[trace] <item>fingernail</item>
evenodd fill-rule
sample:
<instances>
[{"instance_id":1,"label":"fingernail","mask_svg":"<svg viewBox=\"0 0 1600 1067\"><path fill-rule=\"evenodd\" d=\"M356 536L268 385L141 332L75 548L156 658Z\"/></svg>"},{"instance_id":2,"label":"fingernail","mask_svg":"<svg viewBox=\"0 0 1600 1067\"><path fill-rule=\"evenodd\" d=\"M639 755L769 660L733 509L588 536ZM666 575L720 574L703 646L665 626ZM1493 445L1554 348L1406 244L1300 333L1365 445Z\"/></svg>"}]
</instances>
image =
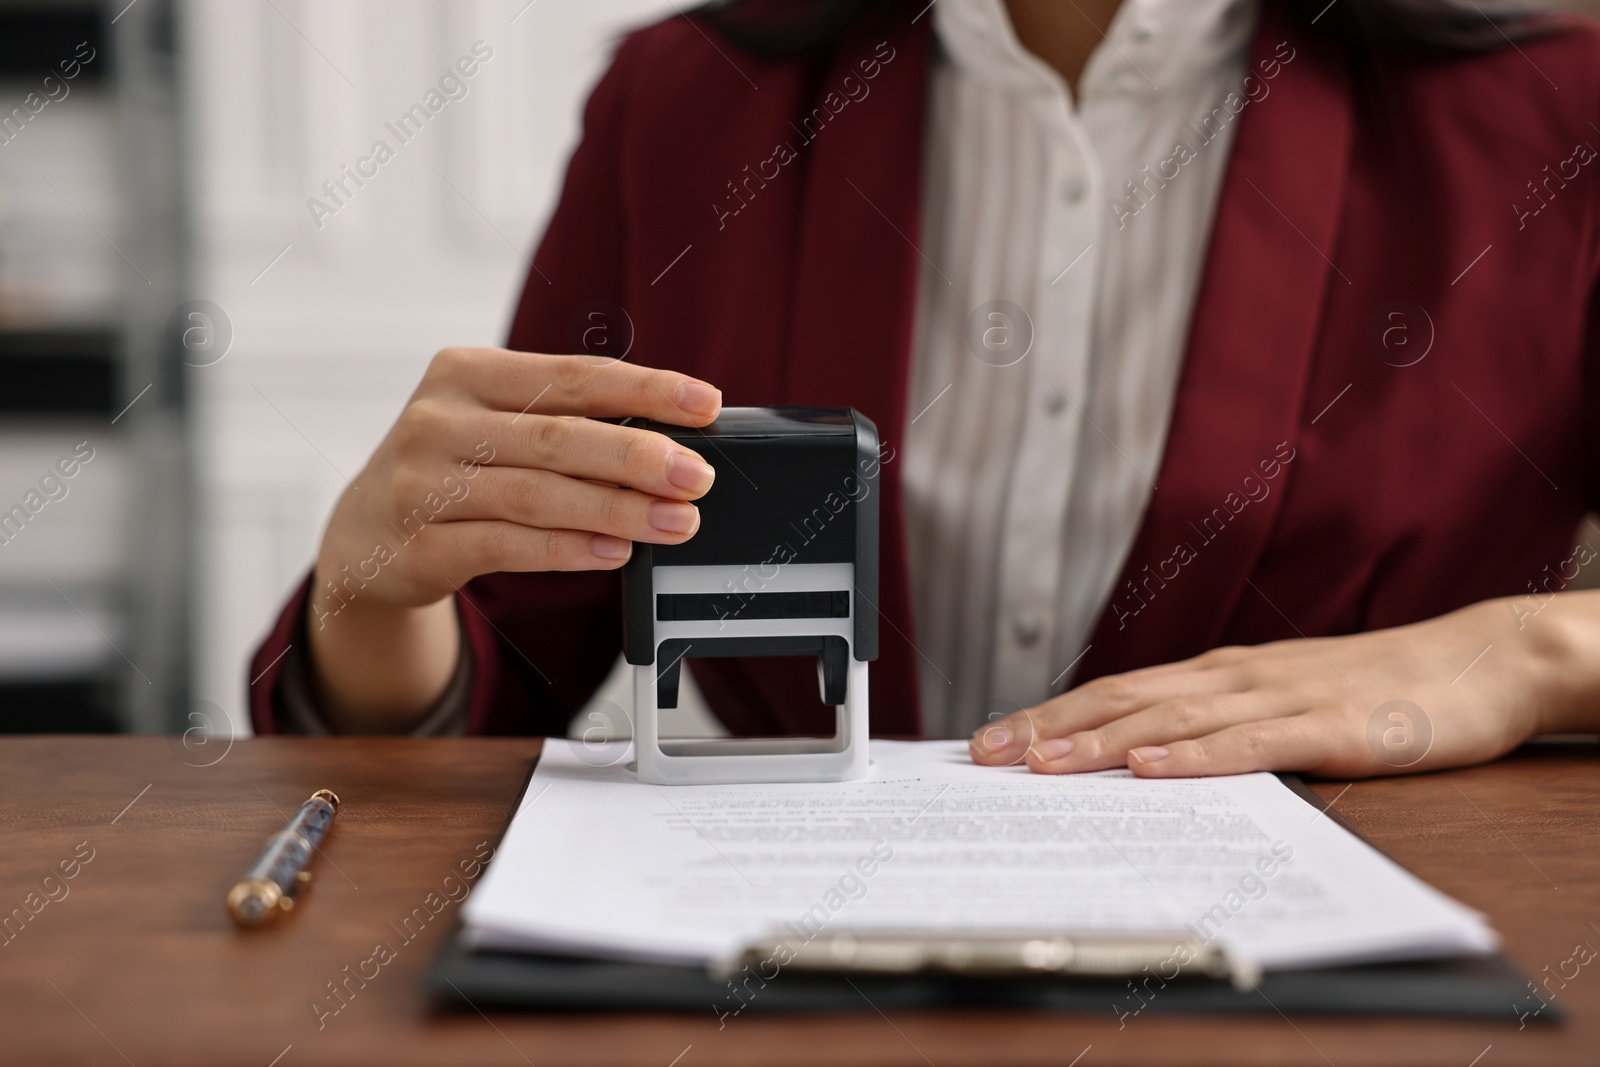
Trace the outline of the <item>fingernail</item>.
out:
<instances>
[{"instance_id":1,"label":"fingernail","mask_svg":"<svg viewBox=\"0 0 1600 1067\"><path fill-rule=\"evenodd\" d=\"M700 415L712 415L718 412L721 405L721 391L703 382L690 380L681 383L677 390L676 402L686 413Z\"/></svg>"},{"instance_id":2,"label":"fingernail","mask_svg":"<svg viewBox=\"0 0 1600 1067\"><path fill-rule=\"evenodd\" d=\"M677 451L668 460L668 479L671 484L680 489L697 493L703 493L709 489L714 480L715 474L714 469L693 455Z\"/></svg>"},{"instance_id":3,"label":"fingernail","mask_svg":"<svg viewBox=\"0 0 1600 1067\"><path fill-rule=\"evenodd\" d=\"M605 559L618 560L630 558L632 546L630 541L610 535L597 534L592 537L591 550L595 556Z\"/></svg>"},{"instance_id":4,"label":"fingernail","mask_svg":"<svg viewBox=\"0 0 1600 1067\"><path fill-rule=\"evenodd\" d=\"M1142 763L1151 763L1167 758L1170 754L1167 748L1159 746L1149 746L1131 749L1128 754L1131 761L1136 761Z\"/></svg>"},{"instance_id":5,"label":"fingernail","mask_svg":"<svg viewBox=\"0 0 1600 1067\"><path fill-rule=\"evenodd\" d=\"M695 529L699 520L699 511L693 504L667 501L657 501L650 504L648 510L648 521L653 528L659 531L676 534L687 533Z\"/></svg>"},{"instance_id":6,"label":"fingernail","mask_svg":"<svg viewBox=\"0 0 1600 1067\"><path fill-rule=\"evenodd\" d=\"M1075 741L1070 738L1056 738L1036 742L1034 746L1035 753L1044 760L1050 761L1065 757L1075 749Z\"/></svg>"},{"instance_id":7,"label":"fingernail","mask_svg":"<svg viewBox=\"0 0 1600 1067\"><path fill-rule=\"evenodd\" d=\"M993 726L979 731L972 739L974 745L980 752L991 753L1002 751L1011 743L1011 734L1008 728L1004 726Z\"/></svg>"}]
</instances>

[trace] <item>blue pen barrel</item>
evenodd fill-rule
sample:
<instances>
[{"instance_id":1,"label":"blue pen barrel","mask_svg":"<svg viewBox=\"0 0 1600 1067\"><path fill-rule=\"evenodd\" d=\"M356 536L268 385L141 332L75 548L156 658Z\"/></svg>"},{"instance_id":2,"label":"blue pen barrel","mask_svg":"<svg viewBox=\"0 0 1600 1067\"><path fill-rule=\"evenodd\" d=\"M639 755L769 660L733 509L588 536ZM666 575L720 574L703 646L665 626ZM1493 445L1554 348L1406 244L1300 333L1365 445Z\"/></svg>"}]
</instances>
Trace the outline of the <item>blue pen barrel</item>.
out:
<instances>
[{"instance_id":1,"label":"blue pen barrel","mask_svg":"<svg viewBox=\"0 0 1600 1067\"><path fill-rule=\"evenodd\" d=\"M325 788L316 792L303 804L283 829L270 837L264 850L246 874L230 889L226 903L230 916L241 926L258 925L293 907L296 895L311 876L306 869L316 848L330 829L339 804L337 796Z\"/></svg>"}]
</instances>

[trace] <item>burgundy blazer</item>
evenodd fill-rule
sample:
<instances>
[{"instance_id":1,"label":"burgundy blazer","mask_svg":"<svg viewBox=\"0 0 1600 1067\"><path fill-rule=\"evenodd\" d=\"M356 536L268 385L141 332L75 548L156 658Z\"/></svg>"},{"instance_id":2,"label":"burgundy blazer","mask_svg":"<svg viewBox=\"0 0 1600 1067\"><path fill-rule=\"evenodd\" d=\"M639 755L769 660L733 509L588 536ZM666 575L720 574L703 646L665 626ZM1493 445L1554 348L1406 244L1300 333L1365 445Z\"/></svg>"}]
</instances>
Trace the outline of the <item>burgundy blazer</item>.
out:
<instances>
[{"instance_id":1,"label":"burgundy blazer","mask_svg":"<svg viewBox=\"0 0 1600 1067\"><path fill-rule=\"evenodd\" d=\"M1196 655L1212 646L1355 632L1421 620L1485 598L1554 589L1570 576L1573 530L1598 497L1596 358L1600 358L1600 34L1589 24L1489 54L1352 67L1342 50L1309 34L1268 0L1249 62L1271 91L1240 111L1155 492L1078 679ZM919 733L915 635L905 565L898 449L906 427L931 18L881 34L846 36L822 61L757 61L681 17L629 35L586 106L584 132L513 322L512 349L573 352L595 302L624 309L635 333L630 360L684 371L720 386L728 404L854 405L878 423L885 449L880 659L871 671L871 725L879 734ZM471 731L558 735L607 674L621 647L617 574L499 574L469 582L460 610L474 659ZM833 716L817 702L814 667L798 660L700 660L692 667L713 708L734 733L829 732ZM276 660L304 625L303 585L255 656L250 694L257 731L275 732Z\"/></svg>"}]
</instances>

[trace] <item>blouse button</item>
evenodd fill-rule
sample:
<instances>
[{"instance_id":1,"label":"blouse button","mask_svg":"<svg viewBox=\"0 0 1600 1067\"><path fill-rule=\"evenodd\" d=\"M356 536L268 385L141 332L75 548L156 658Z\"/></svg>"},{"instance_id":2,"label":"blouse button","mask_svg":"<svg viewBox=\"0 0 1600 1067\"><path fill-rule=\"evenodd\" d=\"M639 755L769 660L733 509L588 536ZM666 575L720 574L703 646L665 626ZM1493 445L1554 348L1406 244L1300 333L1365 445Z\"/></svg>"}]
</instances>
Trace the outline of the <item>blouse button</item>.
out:
<instances>
[{"instance_id":1,"label":"blouse button","mask_svg":"<svg viewBox=\"0 0 1600 1067\"><path fill-rule=\"evenodd\" d=\"M1016 639L1022 646L1030 646L1037 642L1042 634L1043 626L1042 620L1037 612L1030 610L1024 610L1015 614L1012 621L1013 632Z\"/></svg>"}]
</instances>

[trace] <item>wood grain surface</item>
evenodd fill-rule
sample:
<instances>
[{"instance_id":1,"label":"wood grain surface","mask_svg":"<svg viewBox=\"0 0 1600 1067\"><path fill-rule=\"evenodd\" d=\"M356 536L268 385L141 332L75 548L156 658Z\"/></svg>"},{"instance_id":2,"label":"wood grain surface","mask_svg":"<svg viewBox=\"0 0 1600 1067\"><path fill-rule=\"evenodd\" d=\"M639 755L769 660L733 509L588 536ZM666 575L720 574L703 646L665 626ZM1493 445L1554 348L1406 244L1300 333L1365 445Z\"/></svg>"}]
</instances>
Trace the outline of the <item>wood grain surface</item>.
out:
<instances>
[{"instance_id":1,"label":"wood grain surface","mask_svg":"<svg viewBox=\"0 0 1600 1067\"><path fill-rule=\"evenodd\" d=\"M1489 915L1524 972L1550 981L1567 1022L1520 1027L1510 1003L1503 1020L1476 1022L1265 1015L1251 1018L1141 1016L1119 1029L1115 1014L1045 1015L988 1011L876 1012L784 1017L740 1016L720 1029L715 1016L481 1013L466 1003L437 1007L422 994L420 978L455 919L457 886L484 842L495 841L540 744L536 739L256 739L186 751L175 738L36 737L0 740L0 917L13 916L0 941L0 1062L11 1064L251 1065L364 1064L633 1064L662 1067L720 1064L1100 1065L1119 1064L1438 1064L1450 1067L1600 1063L1600 962L1572 963L1578 944L1600 945L1600 749L1591 744L1533 746L1500 763L1450 773L1316 786L1357 827L1424 879ZM316 788L339 792L345 806L314 867L316 884L297 912L270 930L237 932L223 913L222 895L271 832ZM380 941L397 951L331 1015L329 985L368 965Z\"/></svg>"}]
</instances>

